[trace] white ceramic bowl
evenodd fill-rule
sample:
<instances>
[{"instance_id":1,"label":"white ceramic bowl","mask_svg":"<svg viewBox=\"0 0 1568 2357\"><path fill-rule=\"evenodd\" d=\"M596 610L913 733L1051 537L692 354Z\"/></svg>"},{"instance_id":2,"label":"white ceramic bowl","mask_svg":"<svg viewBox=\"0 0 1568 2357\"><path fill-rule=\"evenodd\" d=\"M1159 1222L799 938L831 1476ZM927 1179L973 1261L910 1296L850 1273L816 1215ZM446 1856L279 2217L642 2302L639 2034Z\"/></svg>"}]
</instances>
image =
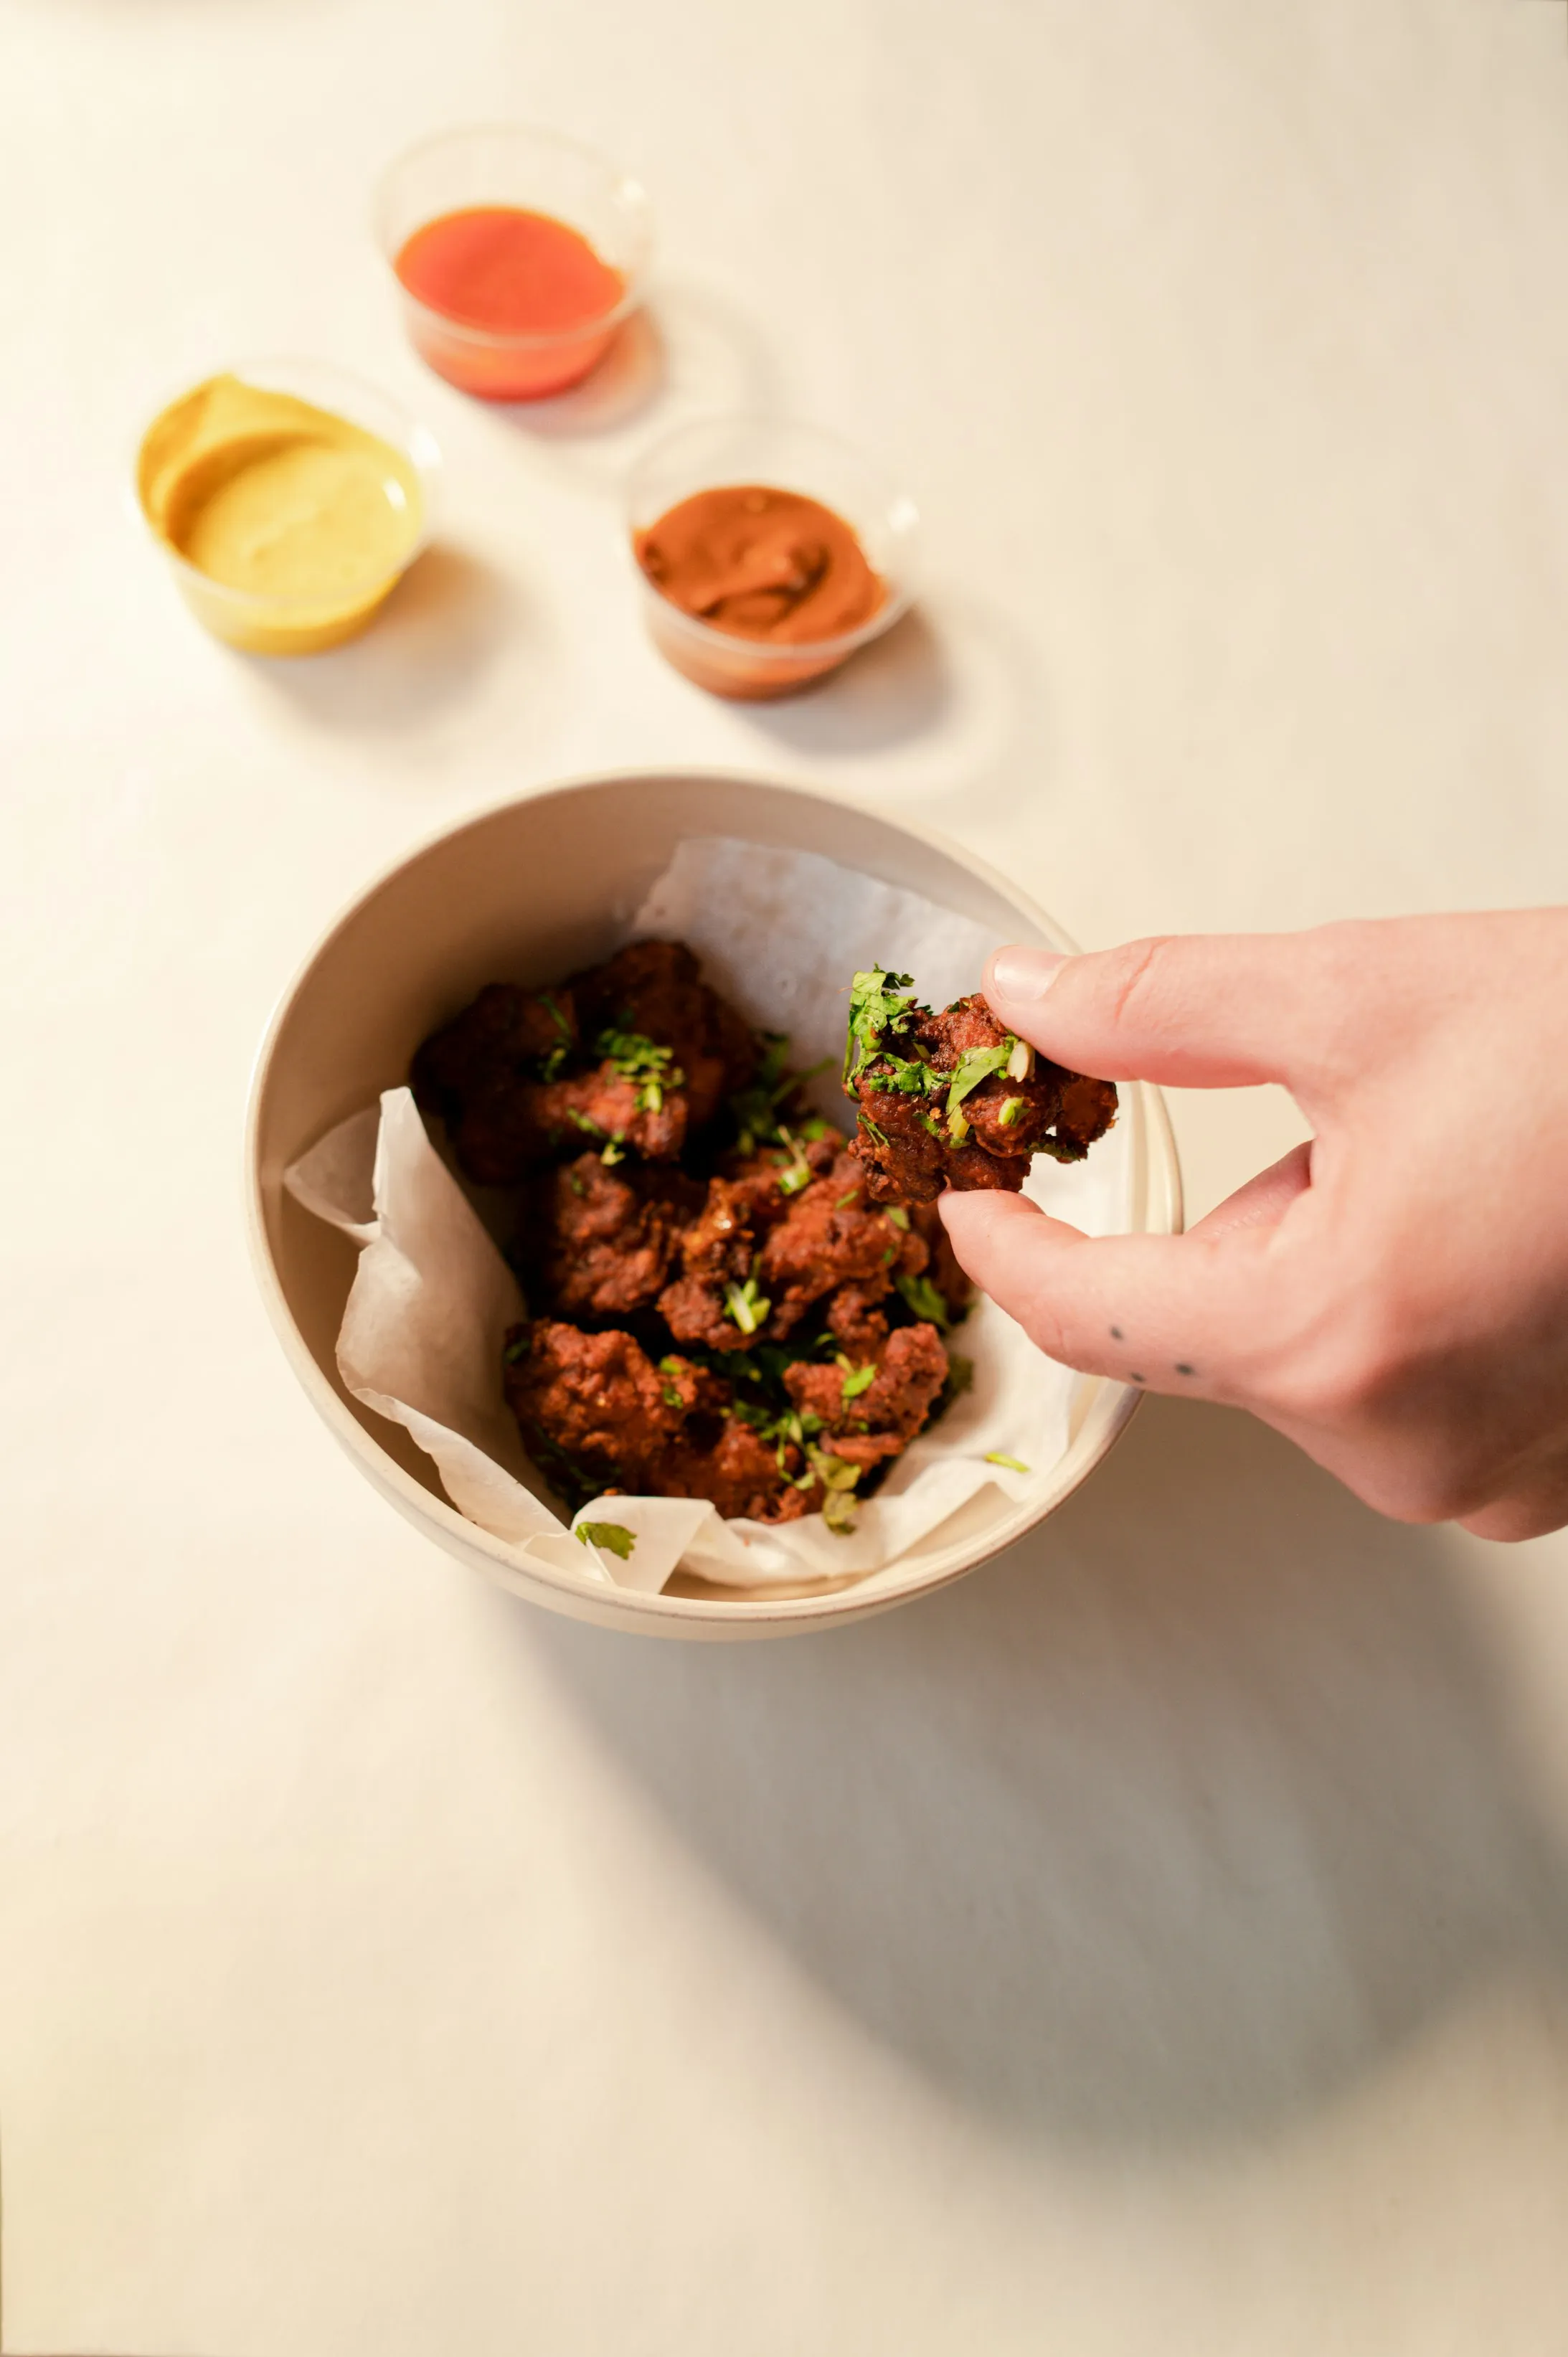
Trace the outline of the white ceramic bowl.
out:
<instances>
[{"instance_id":1,"label":"white ceramic bowl","mask_svg":"<svg viewBox=\"0 0 1568 2357\"><path fill-rule=\"evenodd\" d=\"M284 1169L334 1125L406 1080L412 1051L438 1021L498 975L542 981L604 956L682 838L718 834L821 854L952 909L1004 939L1074 945L1009 882L941 839L841 797L762 780L692 771L591 777L537 791L448 827L399 861L340 914L286 990L260 1051L252 1088L246 1138L250 1238L259 1283L285 1353L306 1392L361 1472L405 1517L455 1556L518 1593L573 1617L649 1634L717 1639L774 1635L846 1623L946 1584L994 1555L1058 1506L1106 1454L1133 1412L1139 1394L1103 1378L1082 1383L1070 1446L1048 1491L1020 1506L984 1491L911 1554L844 1587L742 1598L682 1577L659 1596L611 1589L570 1574L518 1570L491 1538L446 1502L431 1465L404 1432L355 1401L339 1382L334 1347L358 1254L351 1242L306 1211L283 1188ZM1139 1083L1123 1088L1122 1117L1133 1149L1134 1228L1165 1234L1181 1226L1180 1169L1159 1092Z\"/></svg>"}]
</instances>

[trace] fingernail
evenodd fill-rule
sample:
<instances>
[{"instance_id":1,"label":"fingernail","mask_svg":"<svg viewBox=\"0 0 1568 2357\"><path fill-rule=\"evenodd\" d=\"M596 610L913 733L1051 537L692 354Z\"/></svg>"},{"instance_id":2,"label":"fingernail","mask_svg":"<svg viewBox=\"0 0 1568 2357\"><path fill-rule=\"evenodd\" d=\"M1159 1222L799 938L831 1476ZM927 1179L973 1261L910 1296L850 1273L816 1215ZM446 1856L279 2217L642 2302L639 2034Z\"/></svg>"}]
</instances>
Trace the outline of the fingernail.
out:
<instances>
[{"instance_id":1,"label":"fingernail","mask_svg":"<svg viewBox=\"0 0 1568 2357\"><path fill-rule=\"evenodd\" d=\"M1015 1000L1034 1000L1043 997L1067 960L1062 953L1020 945L1011 945L999 950L991 959L989 970L989 988Z\"/></svg>"}]
</instances>

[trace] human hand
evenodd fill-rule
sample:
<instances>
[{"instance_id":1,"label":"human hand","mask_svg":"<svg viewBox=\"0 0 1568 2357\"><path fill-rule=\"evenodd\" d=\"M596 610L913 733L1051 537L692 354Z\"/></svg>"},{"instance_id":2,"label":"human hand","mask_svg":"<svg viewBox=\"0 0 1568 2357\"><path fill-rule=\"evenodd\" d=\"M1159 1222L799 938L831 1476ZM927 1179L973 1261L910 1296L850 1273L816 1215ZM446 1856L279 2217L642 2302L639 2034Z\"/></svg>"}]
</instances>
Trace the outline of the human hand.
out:
<instances>
[{"instance_id":1,"label":"human hand","mask_svg":"<svg viewBox=\"0 0 1568 2357\"><path fill-rule=\"evenodd\" d=\"M1313 1138L1241 1189L1184 1236L1088 1239L1015 1194L944 1192L940 1211L963 1267L1055 1360L1155 1390L1241 1405L1287 1436L1377 1510L1405 1522L1456 1520L1484 1537L1522 1539L1568 1523L1568 910L1343 923L1294 935L1170 937L1063 960L1037 949L1002 949L989 963L983 986L1000 1020L1057 1061L1098 1077L1207 1088L1283 1082L1313 1127Z\"/></svg>"}]
</instances>

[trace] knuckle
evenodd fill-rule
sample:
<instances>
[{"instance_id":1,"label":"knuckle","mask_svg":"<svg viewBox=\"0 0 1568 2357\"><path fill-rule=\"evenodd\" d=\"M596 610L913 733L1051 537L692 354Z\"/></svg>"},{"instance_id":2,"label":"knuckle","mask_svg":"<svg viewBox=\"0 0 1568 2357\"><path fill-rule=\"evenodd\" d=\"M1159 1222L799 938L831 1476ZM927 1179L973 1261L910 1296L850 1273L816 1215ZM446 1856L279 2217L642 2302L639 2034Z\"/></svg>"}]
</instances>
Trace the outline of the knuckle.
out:
<instances>
[{"instance_id":1,"label":"knuckle","mask_svg":"<svg viewBox=\"0 0 1568 2357\"><path fill-rule=\"evenodd\" d=\"M1105 995L1109 1018L1115 1027L1146 1030L1152 1021L1169 1020L1181 945L1175 936L1156 936L1129 942L1099 954L1097 977Z\"/></svg>"},{"instance_id":2,"label":"knuckle","mask_svg":"<svg viewBox=\"0 0 1568 2357\"><path fill-rule=\"evenodd\" d=\"M1387 1304L1371 1297L1337 1293L1333 1298L1315 1305L1305 1317L1287 1323L1277 1351L1273 1395L1290 1415L1315 1427L1337 1433L1363 1429L1384 1423L1408 1394L1416 1372L1406 1322Z\"/></svg>"}]
</instances>

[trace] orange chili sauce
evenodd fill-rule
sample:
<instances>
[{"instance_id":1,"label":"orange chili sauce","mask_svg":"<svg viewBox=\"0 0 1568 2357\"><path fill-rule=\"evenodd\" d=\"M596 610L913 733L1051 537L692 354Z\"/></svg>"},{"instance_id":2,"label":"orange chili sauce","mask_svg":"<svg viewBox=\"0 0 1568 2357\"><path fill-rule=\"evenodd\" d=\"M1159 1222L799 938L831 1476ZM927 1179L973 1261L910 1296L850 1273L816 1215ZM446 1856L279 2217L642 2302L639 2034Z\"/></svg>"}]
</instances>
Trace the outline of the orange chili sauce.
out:
<instances>
[{"instance_id":1,"label":"orange chili sauce","mask_svg":"<svg viewBox=\"0 0 1568 2357\"><path fill-rule=\"evenodd\" d=\"M615 330L604 324L625 298L627 281L575 228L549 215L509 206L480 206L452 211L423 224L404 242L393 264L400 282L418 307L411 311L411 332L421 355L446 380L480 397L501 400L544 397L581 381L604 355Z\"/></svg>"},{"instance_id":2,"label":"orange chili sauce","mask_svg":"<svg viewBox=\"0 0 1568 2357\"><path fill-rule=\"evenodd\" d=\"M657 603L647 615L655 643L672 664L699 685L729 697L753 701L791 692L839 666L845 651L832 643L862 628L888 601L888 585L875 573L853 527L833 511L807 495L765 484L714 486L682 500L633 537L634 554L646 577L668 606L736 641L730 648L682 630ZM775 657L758 657L747 644L779 650Z\"/></svg>"}]
</instances>

